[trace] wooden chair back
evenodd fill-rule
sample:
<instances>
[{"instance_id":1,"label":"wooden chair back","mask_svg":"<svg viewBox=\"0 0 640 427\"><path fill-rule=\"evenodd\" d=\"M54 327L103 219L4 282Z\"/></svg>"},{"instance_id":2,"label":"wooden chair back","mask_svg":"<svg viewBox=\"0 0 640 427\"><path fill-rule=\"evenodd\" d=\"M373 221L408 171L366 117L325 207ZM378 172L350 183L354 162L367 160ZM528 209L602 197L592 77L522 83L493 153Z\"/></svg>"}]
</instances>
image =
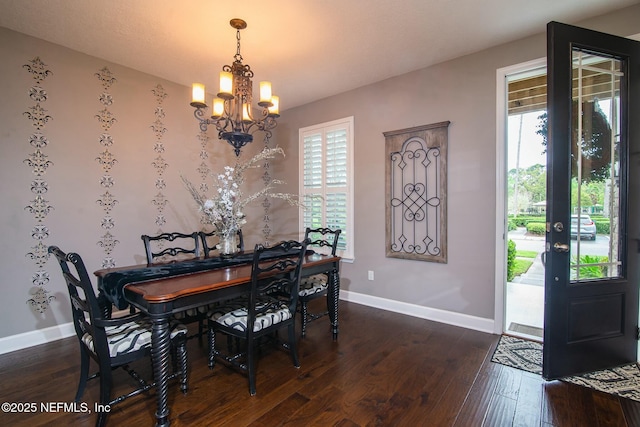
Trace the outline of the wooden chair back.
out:
<instances>
[{"instance_id":1,"label":"wooden chair back","mask_svg":"<svg viewBox=\"0 0 640 427\"><path fill-rule=\"evenodd\" d=\"M97 298L82 258L76 253L66 254L56 246L52 246L47 250L55 256L59 263L66 283L70 299L74 326L78 339L82 344L86 334L92 335L95 346L95 351L99 359L109 359L108 347L104 324L111 316L111 306L104 297ZM75 272L71 271L70 264L74 267Z\"/></svg>"},{"instance_id":2,"label":"wooden chair back","mask_svg":"<svg viewBox=\"0 0 640 427\"><path fill-rule=\"evenodd\" d=\"M277 301L286 303L291 313L295 314L298 297L302 264L308 241L299 242L294 240L280 242L272 247L266 247L260 244L256 245L252 264L251 281L251 292L249 297L248 318L248 333L250 338L252 334L254 320L260 313L264 313L273 308L270 304L262 303L266 300L260 297L266 296L275 297ZM282 256L289 253L291 257L268 259L277 256ZM281 327L289 322L282 322ZM279 273L287 272L283 275Z\"/></svg>"},{"instance_id":3,"label":"wooden chair back","mask_svg":"<svg viewBox=\"0 0 640 427\"><path fill-rule=\"evenodd\" d=\"M318 248L329 247L331 255L335 256L339 240L341 229L319 228L314 229L307 227L305 231L305 239L309 239L309 247L316 247Z\"/></svg>"},{"instance_id":4,"label":"wooden chair back","mask_svg":"<svg viewBox=\"0 0 640 427\"><path fill-rule=\"evenodd\" d=\"M151 321L141 313L134 313L116 318L111 317L111 303L102 294L96 295L82 258L76 253L65 253L56 246L50 246L47 251L55 256L60 266L69 292L74 326L80 346L80 376L75 401L80 401L88 380L95 378L100 378L100 403L105 408L142 393L154 387L155 383L145 381L137 372L129 368L129 364L137 359L148 358L151 354ZM184 326L176 324L172 329L172 351L177 355L176 368L170 378L180 375L181 390L185 393L187 389L187 365L185 339L187 330ZM111 392L113 380L112 371L116 368L122 368L137 381L136 388L128 393L111 399ZM98 411L97 426L104 426L109 411ZM98 363L99 370L96 374L89 376L89 367L90 357Z\"/></svg>"},{"instance_id":5,"label":"wooden chair back","mask_svg":"<svg viewBox=\"0 0 640 427\"><path fill-rule=\"evenodd\" d=\"M144 243L147 260L148 265L154 262L176 260L182 258L196 258L201 256L200 237L198 232L187 234L177 232L161 233L155 236L144 235L140 236Z\"/></svg>"}]
</instances>

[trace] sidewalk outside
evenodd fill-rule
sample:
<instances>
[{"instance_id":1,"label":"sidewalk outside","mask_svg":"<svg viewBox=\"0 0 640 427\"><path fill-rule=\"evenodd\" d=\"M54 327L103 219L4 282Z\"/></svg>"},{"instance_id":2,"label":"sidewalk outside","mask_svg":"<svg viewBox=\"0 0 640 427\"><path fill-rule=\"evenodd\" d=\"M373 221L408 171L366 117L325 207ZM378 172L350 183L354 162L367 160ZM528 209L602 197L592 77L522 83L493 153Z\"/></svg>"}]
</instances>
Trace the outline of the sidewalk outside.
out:
<instances>
[{"instance_id":1,"label":"sidewalk outside","mask_svg":"<svg viewBox=\"0 0 640 427\"><path fill-rule=\"evenodd\" d=\"M541 254L544 250L545 240L543 236L526 235L526 229L520 228L517 230L509 232L508 239L515 242L517 250L531 250L539 251L532 264L526 273L507 283L505 298L506 306L505 320L507 328L513 324L522 325L526 327L543 328L544 306L544 267L541 260ZM529 336L526 333L510 330L512 332ZM537 335L532 338L541 339Z\"/></svg>"}]
</instances>

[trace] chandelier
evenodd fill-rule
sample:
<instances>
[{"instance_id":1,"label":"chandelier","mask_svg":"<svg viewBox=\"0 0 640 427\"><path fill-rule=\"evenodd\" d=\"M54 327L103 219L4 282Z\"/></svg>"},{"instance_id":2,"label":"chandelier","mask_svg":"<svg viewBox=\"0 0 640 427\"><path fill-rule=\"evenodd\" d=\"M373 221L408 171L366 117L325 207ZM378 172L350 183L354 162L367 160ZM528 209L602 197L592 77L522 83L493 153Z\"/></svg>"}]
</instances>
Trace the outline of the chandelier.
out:
<instances>
[{"instance_id":1,"label":"chandelier","mask_svg":"<svg viewBox=\"0 0 640 427\"><path fill-rule=\"evenodd\" d=\"M232 65L224 65L220 74L220 91L213 100L212 114L209 118L205 118L205 111L208 106L205 102L205 85L198 83L193 84L191 107L195 108L194 115L199 122L200 129L205 132L209 125L215 125L219 139L225 140L234 147L236 156L239 156L242 147L253 140L253 133L260 131L265 132L268 139L271 135L271 131L276 125L276 120L279 116L279 98L271 94L271 83L266 81L260 82L260 98L258 105L262 108L256 117L252 111L252 82L253 72L249 66L242 63L243 59L240 52L240 31L248 26L243 19L232 19L229 24L236 29L237 49Z\"/></svg>"}]
</instances>

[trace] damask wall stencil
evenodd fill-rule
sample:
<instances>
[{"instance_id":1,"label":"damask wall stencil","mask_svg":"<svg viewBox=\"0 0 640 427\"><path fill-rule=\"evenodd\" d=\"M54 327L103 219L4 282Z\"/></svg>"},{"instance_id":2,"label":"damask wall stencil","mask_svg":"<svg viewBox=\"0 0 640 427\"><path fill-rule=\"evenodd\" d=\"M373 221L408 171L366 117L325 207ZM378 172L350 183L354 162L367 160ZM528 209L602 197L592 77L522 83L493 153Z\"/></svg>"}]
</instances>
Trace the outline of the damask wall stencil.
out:
<instances>
[{"instance_id":1,"label":"damask wall stencil","mask_svg":"<svg viewBox=\"0 0 640 427\"><path fill-rule=\"evenodd\" d=\"M209 144L209 137L205 131L199 131L197 138L200 143L201 149L199 154L201 162L197 170L201 180L200 185L200 191L205 195L209 190L209 182L211 173L211 169L208 164L209 154L208 150ZM204 214L202 217L203 223L206 222L206 217Z\"/></svg>"},{"instance_id":2,"label":"damask wall stencil","mask_svg":"<svg viewBox=\"0 0 640 427\"><path fill-rule=\"evenodd\" d=\"M47 91L42 87L44 80L53 74L46 64L38 56L22 66L33 77L33 84L28 91L28 95L33 104L23 114L32 124L34 131L29 137L29 144L35 150L23 161L32 171L34 177L30 185L30 191L35 197L24 209L33 217L35 224L31 230L31 234L34 244L26 255L35 263L36 270L32 277L33 288L29 291L31 297L26 301L37 313L44 313L49 307L51 301L56 298L44 287L49 283L50 277L49 272L43 268L49 258L46 241L49 237L49 230L45 222L49 213L54 209L45 198L49 186L45 178L48 168L53 166L46 153L46 149L50 143L44 132L47 123L53 119L48 110L42 106L48 99Z\"/></svg>"},{"instance_id":3,"label":"damask wall stencil","mask_svg":"<svg viewBox=\"0 0 640 427\"><path fill-rule=\"evenodd\" d=\"M110 132L111 128L117 121L110 109L114 101L109 91L111 87L117 80L108 68L104 67L95 74L102 86L102 91L98 98L102 107L95 116L99 123L102 130L98 138L102 150L96 159L102 169L102 174L99 183L104 191L96 202L102 207L104 214L101 221L102 235L97 243L104 250L104 257L102 263L102 268L110 268L115 266L115 262L112 256L113 251L118 242L111 233L115 226L115 222L112 216L112 212L118 201L112 192L115 181L111 173L117 161L110 150L114 143L114 139Z\"/></svg>"},{"instance_id":4,"label":"damask wall stencil","mask_svg":"<svg viewBox=\"0 0 640 427\"><path fill-rule=\"evenodd\" d=\"M198 174L200 175L200 181L199 188L202 195L207 195L210 189L209 184L212 172L208 162L209 156L209 137L206 132L201 130L197 136L201 147L199 155L201 162L197 169ZM204 225L209 224L206 216L202 211L200 218L200 222ZM209 232L213 230L205 230Z\"/></svg>"},{"instance_id":5,"label":"damask wall stencil","mask_svg":"<svg viewBox=\"0 0 640 427\"><path fill-rule=\"evenodd\" d=\"M434 124L388 132L384 132L386 153L385 179L386 183L386 257L447 263L447 161L448 129L449 121Z\"/></svg>"},{"instance_id":6,"label":"damask wall stencil","mask_svg":"<svg viewBox=\"0 0 640 427\"><path fill-rule=\"evenodd\" d=\"M163 106L163 102L168 95L165 91L162 85L158 84L151 91L155 98L156 102L154 113L155 120L150 127L155 136L155 141L153 147L156 156L152 164L156 173L155 187L157 192L152 201L156 209L155 224L158 228L157 234L163 233L162 228L166 223L166 219L164 215L164 211L167 201L164 191L166 187L166 183L164 175L168 165L164 157L165 148L163 138L167 130L164 124L165 112Z\"/></svg>"},{"instance_id":7,"label":"damask wall stencil","mask_svg":"<svg viewBox=\"0 0 640 427\"><path fill-rule=\"evenodd\" d=\"M262 204L263 208L263 233L264 245L270 246L271 231L270 222L270 212L271 204L269 196L265 196ZM270 163L268 158L266 158L262 167L264 171L263 176L263 181L265 186L269 185L271 181L270 167ZM270 142L268 133L264 139L265 148L268 148L269 142Z\"/></svg>"}]
</instances>

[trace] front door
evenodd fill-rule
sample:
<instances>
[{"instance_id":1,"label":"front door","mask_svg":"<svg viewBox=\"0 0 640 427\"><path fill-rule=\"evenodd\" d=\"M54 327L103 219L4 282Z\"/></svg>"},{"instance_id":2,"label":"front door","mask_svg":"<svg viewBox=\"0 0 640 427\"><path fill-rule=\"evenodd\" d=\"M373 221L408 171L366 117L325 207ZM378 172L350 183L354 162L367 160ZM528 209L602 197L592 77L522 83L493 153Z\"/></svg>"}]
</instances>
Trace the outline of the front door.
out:
<instances>
[{"instance_id":1,"label":"front door","mask_svg":"<svg viewBox=\"0 0 640 427\"><path fill-rule=\"evenodd\" d=\"M550 379L616 366L637 361L637 344L640 235L640 43L626 39L558 23L550 22L547 28L548 90L547 211L543 368L543 378Z\"/></svg>"}]
</instances>

